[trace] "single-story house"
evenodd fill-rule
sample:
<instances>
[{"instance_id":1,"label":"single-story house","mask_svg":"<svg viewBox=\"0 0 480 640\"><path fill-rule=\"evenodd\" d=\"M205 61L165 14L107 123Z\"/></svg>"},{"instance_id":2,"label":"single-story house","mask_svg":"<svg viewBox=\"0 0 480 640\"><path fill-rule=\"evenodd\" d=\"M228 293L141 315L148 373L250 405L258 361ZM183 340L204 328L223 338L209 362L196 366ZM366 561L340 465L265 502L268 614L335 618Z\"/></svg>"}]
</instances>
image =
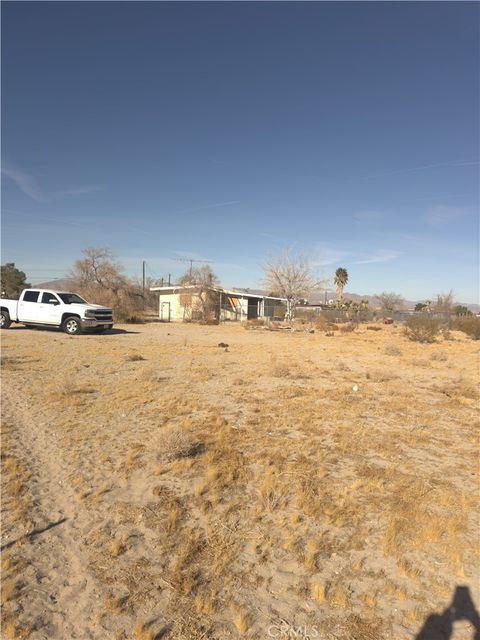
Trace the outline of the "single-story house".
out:
<instances>
[{"instance_id":1,"label":"single-story house","mask_svg":"<svg viewBox=\"0 0 480 640\"><path fill-rule=\"evenodd\" d=\"M258 291L234 290L217 287L200 287L196 285L169 285L165 286L150 287L150 291L158 293L159 297L159 319L165 321L188 321L200 319L216 319L222 321L241 321L258 318L283 318L285 299L268 295Z\"/></svg>"}]
</instances>

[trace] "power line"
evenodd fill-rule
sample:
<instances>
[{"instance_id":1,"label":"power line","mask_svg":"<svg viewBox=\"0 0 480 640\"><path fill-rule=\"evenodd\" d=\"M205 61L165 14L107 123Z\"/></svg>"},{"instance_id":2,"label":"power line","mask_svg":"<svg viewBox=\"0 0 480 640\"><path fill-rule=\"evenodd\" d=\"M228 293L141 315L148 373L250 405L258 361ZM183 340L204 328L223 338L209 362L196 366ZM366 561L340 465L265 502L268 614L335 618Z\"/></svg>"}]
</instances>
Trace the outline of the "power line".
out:
<instances>
[{"instance_id":1,"label":"power line","mask_svg":"<svg viewBox=\"0 0 480 640\"><path fill-rule=\"evenodd\" d=\"M146 261L142 261L145 263L146 267L153 276L156 281L162 281L163 283L164 278L163 276L159 276L149 265ZM172 274L168 274L168 281L170 284L171 275Z\"/></svg>"},{"instance_id":2,"label":"power line","mask_svg":"<svg viewBox=\"0 0 480 640\"><path fill-rule=\"evenodd\" d=\"M190 278L192 277L193 265L194 262L197 263L211 264L213 261L197 259L183 258L175 258L175 260L185 262L190 262Z\"/></svg>"},{"instance_id":3,"label":"power line","mask_svg":"<svg viewBox=\"0 0 480 640\"><path fill-rule=\"evenodd\" d=\"M145 291L146 281L145 275L143 269L147 269L154 278L154 279L157 284L160 283L163 287L164 280L170 287L172 274L168 272L168 278L163 276L159 276L150 266L144 259L142 262L142 282Z\"/></svg>"},{"instance_id":4,"label":"power line","mask_svg":"<svg viewBox=\"0 0 480 640\"><path fill-rule=\"evenodd\" d=\"M147 268L152 275L153 276L158 279L162 278L150 267L150 266L148 262L145 262Z\"/></svg>"}]
</instances>

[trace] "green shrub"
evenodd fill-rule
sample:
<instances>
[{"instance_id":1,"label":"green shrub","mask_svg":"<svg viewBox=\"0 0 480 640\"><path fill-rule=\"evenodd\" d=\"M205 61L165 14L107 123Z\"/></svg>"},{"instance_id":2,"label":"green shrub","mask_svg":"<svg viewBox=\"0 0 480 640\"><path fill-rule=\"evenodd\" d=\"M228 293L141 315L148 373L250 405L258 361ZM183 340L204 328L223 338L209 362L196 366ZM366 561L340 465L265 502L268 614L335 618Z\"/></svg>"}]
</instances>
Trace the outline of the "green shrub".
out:
<instances>
[{"instance_id":1,"label":"green shrub","mask_svg":"<svg viewBox=\"0 0 480 640\"><path fill-rule=\"evenodd\" d=\"M452 324L452 328L458 330L462 331L473 339L476 340L480 339L480 318L473 316L468 316L460 317L454 320Z\"/></svg>"},{"instance_id":2,"label":"green shrub","mask_svg":"<svg viewBox=\"0 0 480 640\"><path fill-rule=\"evenodd\" d=\"M406 321L404 330L406 335L410 340L423 343L430 343L434 342L440 331L440 321L437 319L429 316L417 315L411 315Z\"/></svg>"},{"instance_id":3,"label":"green shrub","mask_svg":"<svg viewBox=\"0 0 480 640\"><path fill-rule=\"evenodd\" d=\"M466 306L462 305L456 305L453 310L454 314L457 316L470 316L474 315L472 313Z\"/></svg>"}]
</instances>

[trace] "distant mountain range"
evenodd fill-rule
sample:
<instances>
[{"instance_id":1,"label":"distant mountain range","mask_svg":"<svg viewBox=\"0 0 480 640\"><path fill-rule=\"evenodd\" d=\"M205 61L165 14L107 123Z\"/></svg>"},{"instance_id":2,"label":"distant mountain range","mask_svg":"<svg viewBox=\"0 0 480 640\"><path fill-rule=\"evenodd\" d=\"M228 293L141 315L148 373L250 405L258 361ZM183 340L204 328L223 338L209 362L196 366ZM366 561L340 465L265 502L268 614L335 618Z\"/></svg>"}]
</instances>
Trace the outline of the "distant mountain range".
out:
<instances>
[{"instance_id":1,"label":"distant mountain range","mask_svg":"<svg viewBox=\"0 0 480 640\"><path fill-rule=\"evenodd\" d=\"M71 291L74 286L74 281L69 278L61 278L45 282L32 284L32 287L43 289L49 289L59 291Z\"/></svg>"},{"instance_id":2,"label":"distant mountain range","mask_svg":"<svg viewBox=\"0 0 480 640\"><path fill-rule=\"evenodd\" d=\"M38 288L68 291L74 289L74 280L67 278L61 278L33 285ZM311 304L322 304L327 300L335 299L335 290L328 290L319 294L312 295L308 302ZM347 292L344 295L345 298L355 301L368 300L371 305L376 305L376 297L373 295L363 295ZM232 290L261 295L268 295L267 291L259 289L251 289L239 287L225 287ZM465 306L475 313L480 312L480 305L460 302L457 303ZM405 300L407 307L411 309L419 302L423 302L424 300L417 301Z\"/></svg>"}]
</instances>

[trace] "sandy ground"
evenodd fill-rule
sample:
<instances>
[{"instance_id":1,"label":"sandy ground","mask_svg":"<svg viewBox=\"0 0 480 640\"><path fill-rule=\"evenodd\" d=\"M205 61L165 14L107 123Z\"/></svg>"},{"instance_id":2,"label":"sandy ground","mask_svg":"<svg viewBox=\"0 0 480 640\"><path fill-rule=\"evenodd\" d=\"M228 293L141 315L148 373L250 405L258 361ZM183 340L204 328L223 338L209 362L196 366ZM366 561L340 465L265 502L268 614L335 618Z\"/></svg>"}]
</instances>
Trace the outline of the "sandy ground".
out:
<instances>
[{"instance_id":1,"label":"sandy ground","mask_svg":"<svg viewBox=\"0 0 480 640\"><path fill-rule=\"evenodd\" d=\"M15 328L2 332L2 637L42 639L316 638L350 640L403 639L435 640L472 638L480 596L478 572L478 344L459 332L428 346L407 341L399 327L386 326L326 336L324 331L285 333L245 329L238 325L211 327L188 325L149 324L124 326L112 334L70 337L56 331Z\"/></svg>"}]
</instances>

